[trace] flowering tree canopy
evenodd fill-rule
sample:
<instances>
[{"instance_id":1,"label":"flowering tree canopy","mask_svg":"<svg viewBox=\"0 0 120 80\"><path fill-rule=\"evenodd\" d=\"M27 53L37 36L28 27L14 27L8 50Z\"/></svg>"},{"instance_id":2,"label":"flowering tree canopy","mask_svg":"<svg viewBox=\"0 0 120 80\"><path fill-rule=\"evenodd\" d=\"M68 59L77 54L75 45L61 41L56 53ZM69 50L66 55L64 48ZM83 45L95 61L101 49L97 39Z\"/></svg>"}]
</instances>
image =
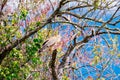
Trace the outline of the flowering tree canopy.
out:
<instances>
[{"instance_id":1,"label":"flowering tree canopy","mask_svg":"<svg viewBox=\"0 0 120 80\"><path fill-rule=\"evenodd\" d=\"M25 80L23 79L32 80L61 80L107 80L105 79L112 80L110 79L116 80L120 79L120 70L119 72L120 66L120 0L1 0L0 3L0 79L11 80Z\"/></svg>"}]
</instances>

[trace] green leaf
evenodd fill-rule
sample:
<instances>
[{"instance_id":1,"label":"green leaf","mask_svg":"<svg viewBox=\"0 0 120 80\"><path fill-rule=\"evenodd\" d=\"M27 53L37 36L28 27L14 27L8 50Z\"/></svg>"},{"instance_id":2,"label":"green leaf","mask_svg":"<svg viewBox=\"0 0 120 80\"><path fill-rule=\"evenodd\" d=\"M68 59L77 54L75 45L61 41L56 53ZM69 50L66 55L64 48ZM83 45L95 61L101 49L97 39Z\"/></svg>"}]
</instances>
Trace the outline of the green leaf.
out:
<instances>
[{"instance_id":1,"label":"green leaf","mask_svg":"<svg viewBox=\"0 0 120 80\"><path fill-rule=\"evenodd\" d=\"M120 58L120 53L116 55L118 56L116 57Z\"/></svg>"},{"instance_id":2,"label":"green leaf","mask_svg":"<svg viewBox=\"0 0 120 80\"><path fill-rule=\"evenodd\" d=\"M34 39L33 41L35 42L39 42L39 39Z\"/></svg>"},{"instance_id":3,"label":"green leaf","mask_svg":"<svg viewBox=\"0 0 120 80\"><path fill-rule=\"evenodd\" d=\"M40 26L40 21L36 22L36 25L39 26Z\"/></svg>"},{"instance_id":4,"label":"green leaf","mask_svg":"<svg viewBox=\"0 0 120 80\"><path fill-rule=\"evenodd\" d=\"M98 7L99 5L99 0L95 0L93 4L94 6L95 11Z\"/></svg>"},{"instance_id":5,"label":"green leaf","mask_svg":"<svg viewBox=\"0 0 120 80\"><path fill-rule=\"evenodd\" d=\"M24 19L24 21L26 17L28 13L28 11L27 10L23 8L21 11L20 19Z\"/></svg>"}]
</instances>

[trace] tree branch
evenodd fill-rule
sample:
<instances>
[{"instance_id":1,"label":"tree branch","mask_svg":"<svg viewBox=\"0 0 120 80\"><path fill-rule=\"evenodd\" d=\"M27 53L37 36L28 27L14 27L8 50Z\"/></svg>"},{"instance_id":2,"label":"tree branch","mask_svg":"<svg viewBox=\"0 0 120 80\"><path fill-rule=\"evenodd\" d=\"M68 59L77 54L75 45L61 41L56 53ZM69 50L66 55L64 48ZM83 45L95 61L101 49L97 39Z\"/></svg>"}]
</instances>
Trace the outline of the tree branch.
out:
<instances>
[{"instance_id":1,"label":"tree branch","mask_svg":"<svg viewBox=\"0 0 120 80\"><path fill-rule=\"evenodd\" d=\"M49 66L51 70L52 80L58 80L57 75L55 69L56 68L55 65L56 58L57 54L57 50L55 49L52 54L52 58L49 64Z\"/></svg>"},{"instance_id":2,"label":"tree branch","mask_svg":"<svg viewBox=\"0 0 120 80\"><path fill-rule=\"evenodd\" d=\"M84 19L89 20L100 23L105 24L113 25L114 27L115 23L110 23L111 19L108 21L107 22L95 19L87 17L84 16L86 15L81 16L77 14L71 13L73 12L65 11L63 13L63 11L58 14L66 14L71 15L79 19ZM117 21L117 23L118 23L118 22Z\"/></svg>"},{"instance_id":3,"label":"tree branch","mask_svg":"<svg viewBox=\"0 0 120 80\"><path fill-rule=\"evenodd\" d=\"M67 58L73 50L74 48L70 43L70 47L69 45L67 52L63 55L62 62L59 64L58 69L60 69L64 67L66 62Z\"/></svg>"},{"instance_id":4,"label":"tree branch","mask_svg":"<svg viewBox=\"0 0 120 80\"><path fill-rule=\"evenodd\" d=\"M1 3L0 15L0 19L3 14L2 11L8 0L3 0L2 5Z\"/></svg>"},{"instance_id":5,"label":"tree branch","mask_svg":"<svg viewBox=\"0 0 120 80\"><path fill-rule=\"evenodd\" d=\"M79 5L74 7L73 6L68 8L69 9L65 9L68 11L80 8L93 7L92 5L81 5L83 6Z\"/></svg>"}]
</instances>

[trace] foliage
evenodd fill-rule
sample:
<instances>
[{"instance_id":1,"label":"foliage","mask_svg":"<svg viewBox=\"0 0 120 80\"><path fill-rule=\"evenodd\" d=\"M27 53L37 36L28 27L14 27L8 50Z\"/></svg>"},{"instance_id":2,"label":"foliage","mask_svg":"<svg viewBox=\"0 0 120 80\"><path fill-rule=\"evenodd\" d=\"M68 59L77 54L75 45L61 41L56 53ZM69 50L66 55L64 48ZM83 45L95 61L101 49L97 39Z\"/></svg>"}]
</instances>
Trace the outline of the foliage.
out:
<instances>
[{"instance_id":1,"label":"foliage","mask_svg":"<svg viewBox=\"0 0 120 80\"><path fill-rule=\"evenodd\" d=\"M20 80L26 78L29 73L31 73L31 70L35 68L37 67L35 66L42 65L42 62L40 58L37 53L36 53L41 46L41 45L43 42L42 34L44 33L38 32L39 37L33 39L31 38L27 39L23 44L20 44L9 53L11 54L7 56L4 61L2 65L1 64L0 76L1 74L0 79L12 80L13 79L18 79ZM35 77L38 74L34 74Z\"/></svg>"},{"instance_id":2,"label":"foliage","mask_svg":"<svg viewBox=\"0 0 120 80\"><path fill-rule=\"evenodd\" d=\"M25 80L23 79L30 80L34 79L37 80L50 80L54 79L63 80L96 80L115 79L119 79L119 74L120 74L119 70L120 60L120 27L119 29L120 21L120 4L119 0L61 0L6 0L1 0L0 3L0 80ZM46 47L49 48L39 54L38 52L44 45L46 40L50 40L50 39L58 34L62 37L60 42ZM58 50L57 51L57 55L54 55L54 49ZM53 58L56 61L52 61Z\"/></svg>"}]
</instances>

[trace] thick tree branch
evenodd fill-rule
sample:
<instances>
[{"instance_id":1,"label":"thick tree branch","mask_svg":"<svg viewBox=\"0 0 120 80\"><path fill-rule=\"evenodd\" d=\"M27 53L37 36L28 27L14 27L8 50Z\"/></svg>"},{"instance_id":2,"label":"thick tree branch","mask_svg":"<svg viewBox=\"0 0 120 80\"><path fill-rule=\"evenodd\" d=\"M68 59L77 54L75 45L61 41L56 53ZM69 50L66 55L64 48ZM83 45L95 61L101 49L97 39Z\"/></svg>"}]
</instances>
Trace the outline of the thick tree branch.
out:
<instances>
[{"instance_id":1,"label":"thick tree branch","mask_svg":"<svg viewBox=\"0 0 120 80\"><path fill-rule=\"evenodd\" d=\"M52 54L52 58L50 62L49 66L51 70L52 80L58 80L57 75L55 69L56 69L55 64L57 54L57 50L55 49Z\"/></svg>"}]
</instances>

